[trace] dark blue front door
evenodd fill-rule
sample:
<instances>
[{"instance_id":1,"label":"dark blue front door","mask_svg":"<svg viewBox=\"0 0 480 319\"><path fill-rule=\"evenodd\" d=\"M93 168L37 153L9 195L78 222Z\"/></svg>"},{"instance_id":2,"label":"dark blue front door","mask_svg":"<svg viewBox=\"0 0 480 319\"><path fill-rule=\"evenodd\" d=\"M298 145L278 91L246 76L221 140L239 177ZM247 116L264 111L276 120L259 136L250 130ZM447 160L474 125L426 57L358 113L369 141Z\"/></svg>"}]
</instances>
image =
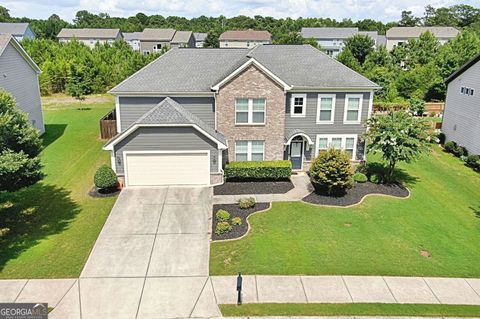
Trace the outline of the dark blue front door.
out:
<instances>
[{"instance_id":1,"label":"dark blue front door","mask_svg":"<svg viewBox=\"0 0 480 319\"><path fill-rule=\"evenodd\" d=\"M291 142L290 147L290 159L292 163L292 169L296 170L300 170L302 168L303 148L303 141L301 142Z\"/></svg>"}]
</instances>

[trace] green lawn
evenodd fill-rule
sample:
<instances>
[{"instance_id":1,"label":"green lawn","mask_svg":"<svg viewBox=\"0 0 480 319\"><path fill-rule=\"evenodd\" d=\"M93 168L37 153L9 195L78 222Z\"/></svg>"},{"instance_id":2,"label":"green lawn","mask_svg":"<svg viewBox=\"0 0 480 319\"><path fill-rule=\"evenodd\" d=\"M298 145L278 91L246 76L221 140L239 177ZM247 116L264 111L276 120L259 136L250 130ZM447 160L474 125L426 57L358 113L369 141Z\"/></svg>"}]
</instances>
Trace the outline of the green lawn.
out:
<instances>
[{"instance_id":1,"label":"green lawn","mask_svg":"<svg viewBox=\"0 0 480 319\"><path fill-rule=\"evenodd\" d=\"M441 117L425 117L426 120L437 123L441 123L443 120L443 118Z\"/></svg>"},{"instance_id":2,"label":"green lawn","mask_svg":"<svg viewBox=\"0 0 480 319\"><path fill-rule=\"evenodd\" d=\"M110 101L102 104L90 105L83 103L82 107L88 110L78 111L78 105L58 104L48 105L44 110L46 132L43 137L45 148L41 156L47 178L33 186L11 194L0 194L0 225L11 228L11 232L0 244L0 278L61 278L78 276L86 260L116 198L98 199L91 198L87 194L93 183L93 174L100 165L109 162L109 153L101 150L104 141L99 140L99 119L115 106Z\"/></svg>"},{"instance_id":3,"label":"green lawn","mask_svg":"<svg viewBox=\"0 0 480 319\"><path fill-rule=\"evenodd\" d=\"M411 199L399 199L370 196L361 205L351 208L330 208L313 206L305 203L275 203L269 212L254 215L249 219L252 229L249 235L238 241L211 243L210 274L215 275L231 275L241 272L245 274L257 274L360 275L394 275L417 276L480 277L480 176L462 164L459 159L442 152L437 146L431 154L412 164L402 166L412 192ZM431 257L420 256L422 249L428 251Z\"/></svg>"},{"instance_id":4,"label":"green lawn","mask_svg":"<svg viewBox=\"0 0 480 319\"><path fill-rule=\"evenodd\" d=\"M245 304L240 306L234 305L219 305L224 316L234 317L247 316L355 316L433 316L442 317L446 316L453 317L476 317L480 312L480 306L450 305L428 304L369 304Z\"/></svg>"}]
</instances>

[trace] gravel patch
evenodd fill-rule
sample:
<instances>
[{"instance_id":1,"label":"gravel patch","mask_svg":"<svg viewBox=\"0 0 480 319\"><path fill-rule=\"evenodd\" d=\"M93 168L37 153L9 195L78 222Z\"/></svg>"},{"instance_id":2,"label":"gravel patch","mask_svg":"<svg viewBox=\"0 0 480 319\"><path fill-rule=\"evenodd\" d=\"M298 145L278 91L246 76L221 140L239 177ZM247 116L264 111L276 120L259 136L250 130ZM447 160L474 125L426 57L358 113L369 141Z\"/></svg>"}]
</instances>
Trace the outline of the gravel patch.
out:
<instances>
[{"instance_id":1,"label":"gravel patch","mask_svg":"<svg viewBox=\"0 0 480 319\"><path fill-rule=\"evenodd\" d=\"M348 190L346 194L342 196L330 196L319 194L314 192L302 199L304 201L309 203L322 205L341 206L345 207L359 203L363 198L365 196L369 194L380 194L403 198L408 197L409 191L403 186L395 184L388 185L382 184L376 184L369 182L364 183L356 183L352 189Z\"/></svg>"},{"instance_id":2,"label":"gravel patch","mask_svg":"<svg viewBox=\"0 0 480 319\"><path fill-rule=\"evenodd\" d=\"M283 194L294 188L293 182L289 181L257 181L255 182L225 182L224 184L214 187L214 195L231 195L254 194Z\"/></svg>"},{"instance_id":3,"label":"gravel patch","mask_svg":"<svg viewBox=\"0 0 480 319\"><path fill-rule=\"evenodd\" d=\"M271 205L268 203L256 203L255 207L247 209L240 209L237 204L223 204L213 205L212 218L212 240L214 241L239 238L247 233L248 229L247 217L252 214L256 212L268 209ZM226 210L231 214L229 222L231 225L231 219L235 217L239 217L243 220L241 225L232 225L233 228L231 232L218 235L215 232L217 221L215 216L216 212L221 209Z\"/></svg>"}]
</instances>

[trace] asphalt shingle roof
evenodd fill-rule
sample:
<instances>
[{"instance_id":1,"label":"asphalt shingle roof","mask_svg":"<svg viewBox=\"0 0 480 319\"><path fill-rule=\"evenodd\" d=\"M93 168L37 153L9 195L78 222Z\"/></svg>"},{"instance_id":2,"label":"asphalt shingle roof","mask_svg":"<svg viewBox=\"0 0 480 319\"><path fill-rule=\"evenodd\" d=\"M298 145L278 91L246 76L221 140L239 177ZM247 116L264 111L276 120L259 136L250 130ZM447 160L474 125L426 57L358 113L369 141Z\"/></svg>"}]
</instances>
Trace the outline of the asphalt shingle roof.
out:
<instances>
[{"instance_id":1,"label":"asphalt shingle roof","mask_svg":"<svg viewBox=\"0 0 480 319\"><path fill-rule=\"evenodd\" d=\"M252 49L213 49L177 48L172 49L112 89L110 93L179 93L210 92L212 87L218 83L251 58L255 59L290 86L300 88L379 88L376 84L318 50L309 45L259 45Z\"/></svg>"},{"instance_id":2,"label":"asphalt shingle roof","mask_svg":"<svg viewBox=\"0 0 480 319\"><path fill-rule=\"evenodd\" d=\"M314 28L302 28L301 33L302 37L306 38L325 39L342 39L351 37L358 33L358 28L343 28L321 27Z\"/></svg>"},{"instance_id":3,"label":"asphalt shingle roof","mask_svg":"<svg viewBox=\"0 0 480 319\"><path fill-rule=\"evenodd\" d=\"M124 32L123 35L124 40L128 41L133 40L139 40L139 37L140 39L142 33L140 32Z\"/></svg>"},{"instance_id":4,"label":"asphalt shingle roof","mask_svg":"<svg viewBox=\"0 0 480 319\"><path fill-rule=\"evenodd\" d=\"M166 29L154 28L145 28L141 34L140 39L140 40L151 41L171 41L175 34L176 30L170 28Z\"/></svg>"},{"instance_id":5,"label":"asphalt shingle roof","mask_svg":"<svg viewBox=\"0 0 480 319\"><path fill-rule=\"evenodd\" d=\"M226 31L224 32L220 35L219 40L234 40L245 41L243 40L271 41L271 36L270 32L261 30L255 30L250 29L246 30L232 30Z\"/></svg>"},{"instance_id":6,"label":"asphalt shingle roof","mask_svg":"<svg viewBox=\"0 0 480 319\"><path fill-rule=\"evenodd\" d=\"M191 32L193 31L176 31L174 36L172 40L170 41L173 43L188 43L189 40L193 33Z\"/></svg>"},{"instance_id":7,"label":"asphalt shingle roof","mask_svg":"<svg viewBox=\"0 0 480 319\"><path fill-rule=\"evenodd\" d=\"M204 41L206 38L208 34L206 33L196 33L198 32L194 33L194 37L196 41Z\"/></svg>"},{"instance_id":8,"label":"asphalt shingle roof","mask_svg":"<svg viewBox=\"0 0 480 319\"><path fill-rule=\"evenodd\" d=\"M15 36L19 36L24 34L26 31L29 25L28 23L0 23L0 34L10 34Z\"/></svg>"},{"instance_id":9,"label":"asphalt shingle roof","mask_svg":"<svg viewBox=\"0 0 480 319\"><path fill-rule=\"evenodd\" d=\"M56 37L59 38L73 38L73 37L81 39L82 38L87 38L112 39L116 39L121 30L117 29L103 29L85 28L81 29L63 28Z\"/></svg>"},{"instance_id":10,"label":"asphalt shingle roof","mask_svg":"<svg viewBox=\"0 0 480 319\"><path fill-rule=\"evenodd\" d=\"M453 38L457 36L459 32L456 28L452 27L394 27L386 31L386 38L417 38L423 33L430 31L435 37L440 38Z\"/></svg>"}]
</instances>

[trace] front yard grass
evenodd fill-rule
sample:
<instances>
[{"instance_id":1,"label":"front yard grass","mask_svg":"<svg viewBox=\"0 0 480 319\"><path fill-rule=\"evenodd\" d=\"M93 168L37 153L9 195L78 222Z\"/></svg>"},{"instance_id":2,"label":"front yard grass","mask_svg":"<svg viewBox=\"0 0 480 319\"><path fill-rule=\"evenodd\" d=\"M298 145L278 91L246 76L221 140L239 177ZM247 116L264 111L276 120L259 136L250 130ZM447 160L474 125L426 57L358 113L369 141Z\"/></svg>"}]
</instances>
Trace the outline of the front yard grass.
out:
<instances>
[{"instance_id":1,"label":"front yard grass","mask_svg":"<svg viewBox=\"0 0 480 319\"><path fill-rule=\"evenodd\" d=\"M240 272L245 274L366 275L439 276L448 277L480 277L480 250L478 246L480 239L480 174L464 166L460 160L436 147L433 152L414 163L400 167L412 193L409 199L400 199L372 196L366 198L362 204L351 208L337 208L319 207L299 202L274 203L270 211L252 216L249 220L252 227L251 232L243 239L236 241L211 243L210 274L215 275L232 275Z\"/></svg>"},{"instance_id":2,"label":"front yard grass","mask_svg":"<svg viewBox=\"0 0 480 319\"><path fill-rule=\"evenodd\" d=\"M240 306L234 305L220 305L221 312L226 317L255 316L400 316L451 317L476 317L480 312L480 306L456 305L424 304L377 304L373 303L341 304L316 304L245 304Z\"/></svg>"},{"instance_id":3,"label":"front yard grass","mask_svg":"<svg viewBox=\"0 0 480 319\"><path fill-rule=\"evenodd\" d=\"M96 169L102 164L109 162L109 154L100 149L105 142L99 139L99 119L115 106L112 102L98 104L81 103L84 110L78 110L79 104L48 104L44 109L46 132L43 137L45 148L41 155L46 176L44 180L30 187L11 194L6 193L0 194L0 225L11 228L11 232L0 244L0 278L57 278L78 277L116 198L91 198L86 194L93 185L93 176Z\"/></svg>"}]
</instances>

